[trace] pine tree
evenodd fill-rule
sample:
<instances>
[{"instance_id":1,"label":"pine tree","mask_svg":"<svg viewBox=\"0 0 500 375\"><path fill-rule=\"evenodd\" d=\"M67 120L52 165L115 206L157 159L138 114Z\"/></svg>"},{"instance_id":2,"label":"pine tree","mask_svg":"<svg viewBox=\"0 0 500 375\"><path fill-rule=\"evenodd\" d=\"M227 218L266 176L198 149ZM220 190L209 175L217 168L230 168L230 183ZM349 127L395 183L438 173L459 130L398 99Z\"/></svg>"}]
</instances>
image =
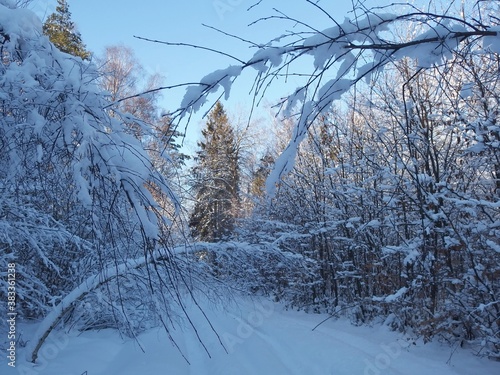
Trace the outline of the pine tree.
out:
<instances>
[{"instance_id":1,"label":"pine tree","mask_svg":"<svg viewBox=\"0 0 500 375\"><path fill-rule=\"evenodd\" d=\"M81 39L80 33L75 29L75 25L71 20L71 13L69 10L69 6L66 0L57 0L58 4L54 13L49 16L43 26L43 33L48 36L51 42L62 51L69 54L80 57L85 60L89 59L90 55Z\"/></svg>"},{"instance_id":2,"label":"pine tree","mask_svg":"<svg viewBox=\"0 0 500 375\"><path fill-rule=\"evenodd\" d=\"M189 224L194 236L203 241L214 242L218 241L229 236L233 229L239 197L239 154L235 135L222 105L218 102L210 113L205 128L202 132L204 140L198 144L200 148L196 157L197 164L193 169L195 180L193 185L196 200Z\"/></svg>"}]
</instances>

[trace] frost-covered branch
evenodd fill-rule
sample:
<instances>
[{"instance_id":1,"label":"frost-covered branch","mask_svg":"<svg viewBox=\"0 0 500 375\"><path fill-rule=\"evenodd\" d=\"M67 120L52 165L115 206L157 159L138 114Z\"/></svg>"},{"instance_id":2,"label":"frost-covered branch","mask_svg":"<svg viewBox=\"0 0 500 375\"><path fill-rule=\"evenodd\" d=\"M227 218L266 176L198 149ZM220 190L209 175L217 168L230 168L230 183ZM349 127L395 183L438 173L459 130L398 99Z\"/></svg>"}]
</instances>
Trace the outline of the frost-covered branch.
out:
<instances>
[{"instance_id":1,"label":"frost-covered branch","mask_svg":"<svg viewBox=\"0 0 500 375\"><path fill-rule=\"evenodd\" d=\"M148 263L152 263L157 261L166 254L160 252L156 252L152 255L143 257L125 262L117 266L113 265L101 271L95 275L89 277L73 290L64 297L51 311L43 320L39 325L35 334L31 339L26 349L27 357L28 361L35 363L38 357L38 352L49 335L65 315L69 311L73 308L75 303L83 298L89 293L114 279L130 272L131 270L143 267Z\"/></svg>"},{"instance_id":2,"label":"frost-covered branch","mask_svg":"<svg viewBox=\"0 0 500 375\"><path fill-rule=\"evenodd\" d=\"M198 85L189 86L179 108L173 118L180 121L188 114L198 111L207 101L210 95L221 89L227 98L234 83L243 70L250 68L257 70L253 87L254 103L258 105L258 97L265 95L267 88L274 84L278 77L295 75L292 64L309 56L313 57L310 75L305 75L305 82L284 99L279 106L287 117L300 105L296 130L289 148L279 160L268 184L271 191L281 175L291 168L298 144L304 139L307 130L317 117L330 110L332 104L362 80L368 82L387 65L406 58L416 59L421 68L428 68L451 57L464 41L476 42L482 38L484 47L496 51L500 50L499 27L483 24L450 15L416 11L400 14L396 12L385 12L389 7L375 10L357 9L363 14L339 23L323 8L310 1L306 1L329 18L334 25L324 30L317 30L312 26L276 10L278 14L256 20L261 23L274 18L306 27L307 31L290 33L263 45L243 40L258 49L250 59L231 58L240 63L204 76ZM414 29L414 34L406 40L396 38L394 32L396 28Z\"/></svg>"},{"instance_id":3,"label":"frost-covered branch","mask_svg":"<svg viewBox=\"0 0 500 375\"><path fill-rule=\"evenodd\" d=\"M134 312L128 305L142 290L141 298L149 297L142 311L150 319L161 310L164 314L169 308L169 301L162 299L161 304L153 296L154 287L160 283L165 292L178 293L177 288L190 289L188 285L176 282L184 271L172 258L162 264L162 270L168 269L169 275L145 271L142 280L133 272L126 272L141 264L127 262L120 266L126 259L140 259L162 249L172 248L171 219L177 219L179 200L139 137L131 133L127 121L142 123L139 119L109 106L108 95L98 84L100 75L95 65L60 51L43 35L41 21L28 9L19 9L13 1L0 0L0 48L2 52L0 77L0 260L15 263L20 276L18 286L16 311L19 317L47 318L40 332L32 342L33 358L46 336L73 302L84 297L91 298L87 293L111 278L116 284L105 283L110 303L97 303L91 313L100 316L102 324L123 329L132 334L143 327L133 324L127 315ZM113 263L117 269L109 268Z\"/></svg>"}]
</instances>

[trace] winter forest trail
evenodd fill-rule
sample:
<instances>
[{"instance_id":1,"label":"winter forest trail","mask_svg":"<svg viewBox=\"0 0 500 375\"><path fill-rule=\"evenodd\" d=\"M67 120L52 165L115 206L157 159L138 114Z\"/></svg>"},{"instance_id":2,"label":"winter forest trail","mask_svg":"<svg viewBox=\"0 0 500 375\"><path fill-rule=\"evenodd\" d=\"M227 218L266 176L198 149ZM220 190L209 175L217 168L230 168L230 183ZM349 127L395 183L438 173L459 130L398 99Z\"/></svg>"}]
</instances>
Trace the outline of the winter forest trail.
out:
<instances>
[{"instance_id":1,"label":"winter forest trail","mask_svg":"<svg viewBox=\"0 0 500 375\"><path fill-rule=\"evenodd\" d=\"M437 343L426 344L390 331L385 327L356 327L344 320L328 320L313 330L311 329L328 316L287 310L280 305L263 300L241 300L224 310L205 302L201 306L213 325L219 337L211 330L202 313L193 303L186 306L203 345L187 323L170 332L190 364L179 353L162 329L152 329L139 336L139 344L132 340L120 338L116 331L85 332L79 335L73 334L60 348L34 367L26 363L19 363L18 373L42 375L158 375L162 374L183 375L400 375L451 375L500 374L500 363L473 356L468 350L451 348Z\"/></svg>"}]
</instances>

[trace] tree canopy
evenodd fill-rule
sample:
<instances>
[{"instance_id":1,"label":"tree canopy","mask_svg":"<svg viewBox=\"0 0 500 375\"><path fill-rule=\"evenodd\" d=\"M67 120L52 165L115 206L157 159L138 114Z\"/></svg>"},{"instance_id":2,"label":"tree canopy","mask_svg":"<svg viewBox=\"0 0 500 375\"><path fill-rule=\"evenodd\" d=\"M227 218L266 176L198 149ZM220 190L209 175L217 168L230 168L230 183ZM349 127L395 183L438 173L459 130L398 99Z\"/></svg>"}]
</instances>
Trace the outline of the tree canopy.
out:
<instances>
[{"instance_id":1,"label":"tree canopy","mask_svg":"<svg viewBox=\"0 0 500 375\"><path fill-rule=\"evenodd\" d=\"M197 153L193 170L194 178L193 185L195 193L195 200L193 212L190 221L190 226L194 235L201 240L211 242L217 241L228 238L233 229L239 197L239 158L234 131L229 121L226 113L221 103L217 102L208 116L205 129L202 130L203 139L199 144L200 149Z\"/></svg>"},{"instance_id":2,"label":"tree canopy","mask_svg":"<svg viewBox=\"0 0 500 375\"><path fill-rule=\"evenodd\" d=\"M90 52L86 50L86 47L82 40L80 35L71 19L71 13L69 10L69 3L65 0L57 0L58 4L54 13L53 13L48 17L43 26L43 33L48 36L52 43L63 52L79 57L85 60L90 59Z\"/></svg>"}]
</instances>

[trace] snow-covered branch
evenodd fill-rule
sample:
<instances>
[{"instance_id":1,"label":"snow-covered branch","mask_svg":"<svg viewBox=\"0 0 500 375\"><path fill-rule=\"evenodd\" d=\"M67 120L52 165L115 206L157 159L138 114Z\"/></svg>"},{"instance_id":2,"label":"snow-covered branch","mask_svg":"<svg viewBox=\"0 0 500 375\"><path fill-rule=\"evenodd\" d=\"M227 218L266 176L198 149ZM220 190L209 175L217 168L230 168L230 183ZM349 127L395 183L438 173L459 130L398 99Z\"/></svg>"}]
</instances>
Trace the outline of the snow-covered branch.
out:
<instances>
[{"instance_id":1,"label":"snow-covered branch","mask_svg":"<svg viewBox=\"0 0 500 375\"><path fill-rule=\"evenodd\" d=\"M303 32L294 32L263 45L240 39L258 49L251 58L245 60L232 56L239 64L208 74L196 85L189 86L179 108L174 114L174 119L180 120L188 114L198 111L209 100L209 96L222 89L224 95L228 98L232 86L242 71L253 67L257 72L253 88L254 104L257 105L268 89L278 77L295 75L292 64L309 56L313 56L312 72L304 77L304 83L278 105L289 116L299 105L297 128L288 149L277 161L275 171L271 176L268 186L271 195L278 178L291 169L298 145L305 137L307 129L320 115L329 111L332 104L362 80L368 82L387 65L406 58L416 59L420 67L428 68L449 58L465 41L476 42L481 38L485 48L496 51L500 45L499 29L494 25L488 25L445 14L438 14L414 10L401 14L399 10L385 13L386 8L374 10L358 9L363 14L352 19L347 18L342 22L335 21L324 9L312 2L307 2L328 16L334 25L324 30L317 30L313 27L290 17L278 11L278 15L268 17L293 22L308 28ZM413 35L404 40L396 38L394 30L398 28L413 31ZM223 55L222 51L204 48ZM255 22L264 22L269 18L262 18ZM179 43L167 43L174 46Z\"/></svg>"},{"instance_id":2,"label":"snow-covered branch","mask_svg":"<svg viewBox=\"0 0 500 375\"><path fill-rule=\"evenodd\" d=\"M132 270L143 267L148 263L153 263L158 261L165 256L164 252L157 251L147 257L141 257L137 259L130 260L119 265L113 265L89 277L63 298L51 311L43 320L39 325L36 332L26 348L27 358L28 361L35 363L38 357L38 352L49 335L65 315L69 311L73 308L75 303L83 298L92 291L116 278L128 273Z\"/></svg>"}]
</instances>

